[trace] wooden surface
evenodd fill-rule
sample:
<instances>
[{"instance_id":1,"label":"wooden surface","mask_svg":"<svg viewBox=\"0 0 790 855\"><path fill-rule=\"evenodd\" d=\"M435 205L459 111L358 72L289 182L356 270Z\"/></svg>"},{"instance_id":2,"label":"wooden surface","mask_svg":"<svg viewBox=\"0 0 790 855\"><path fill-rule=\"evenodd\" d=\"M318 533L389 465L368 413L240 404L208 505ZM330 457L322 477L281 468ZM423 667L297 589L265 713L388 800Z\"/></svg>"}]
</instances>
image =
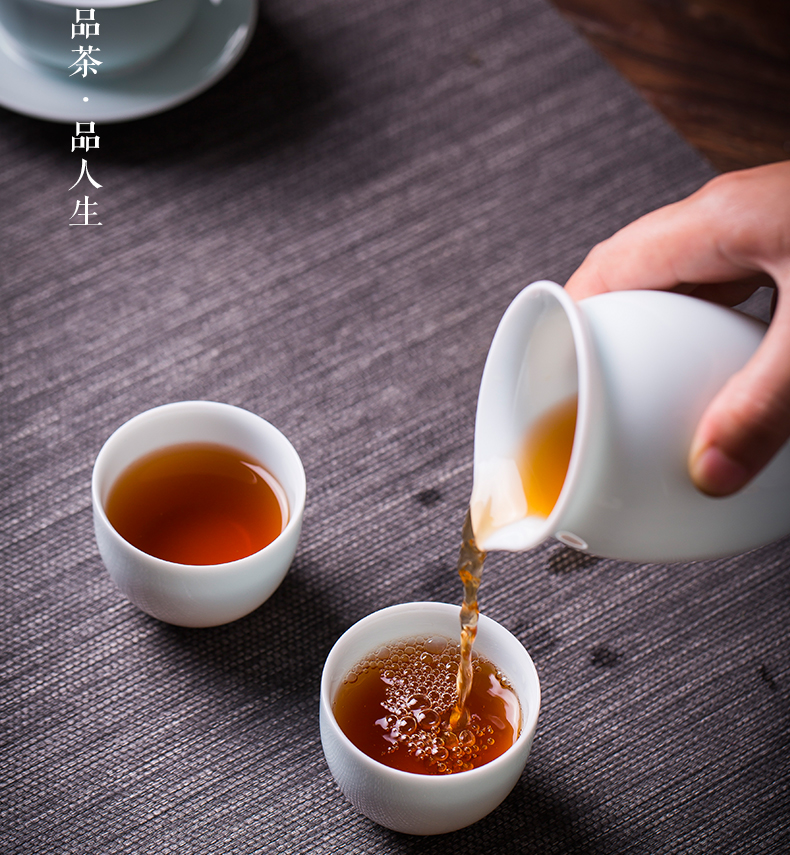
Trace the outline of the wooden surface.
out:
<instances>
[{"instance_id":1,"label":"wooden surface","mask_svg":"<svg viewBox=\"0 0 790 855\"><path fill-rule=\"evenodd\" d=\"M717 170L726 171L790 158L790 0L552 0L561 13L575 25L610 63L614 65Z\"/></svg>"}]
</instances>

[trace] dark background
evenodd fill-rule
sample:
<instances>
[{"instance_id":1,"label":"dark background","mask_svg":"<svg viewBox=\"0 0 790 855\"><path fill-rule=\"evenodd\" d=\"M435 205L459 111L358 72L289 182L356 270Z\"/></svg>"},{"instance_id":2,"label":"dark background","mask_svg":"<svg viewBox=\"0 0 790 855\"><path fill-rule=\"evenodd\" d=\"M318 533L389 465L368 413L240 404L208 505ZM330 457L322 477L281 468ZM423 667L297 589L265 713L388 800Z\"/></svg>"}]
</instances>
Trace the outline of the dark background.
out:
<instances>
[{"instance_id":1,"label":"dark background","mask_svg":"<svg viewBox=\"0 0 790 855\"><path fill-rule=\"evenodd\" d=\"M728 171L790 158L790 6L786 0L552 0L553 4L636 89L718 169Z\"/></svg>"}]
</instances>

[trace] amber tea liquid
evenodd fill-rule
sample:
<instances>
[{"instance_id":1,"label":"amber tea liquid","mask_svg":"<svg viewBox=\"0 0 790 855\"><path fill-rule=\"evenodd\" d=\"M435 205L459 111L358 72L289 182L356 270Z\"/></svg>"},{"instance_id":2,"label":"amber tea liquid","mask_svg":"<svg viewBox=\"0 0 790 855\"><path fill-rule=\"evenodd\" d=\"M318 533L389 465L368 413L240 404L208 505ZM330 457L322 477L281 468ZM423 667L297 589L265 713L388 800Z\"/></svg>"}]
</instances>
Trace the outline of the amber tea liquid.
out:
<instances>
[{"instance_id":1,"label":"amber tea liquid","mask_svg":"<svg viewBox=\"0 0 790 855\"><path fill-rule=\"evenodd\" d=\"M567 476L575 436L577 416L577 397L574 395L550 408L535 420L522 439L512 459L517 476L514 480L508 479L496 486L489 485L487 494L478 496L473 503L474 524L477 536L483 543L493 533L519 519L517 508L522 505L526 516L548 518L556 504ZM499 496L491 495L493 488L501 491Z\"/></svg>"},{"instance_id":2,"label":"amber tea liquid","mask_svg":"<svg viewBox=\"0 0 790 855\"><path fill-rule=\"evenodd\" d=\"M470 511L466 512L457 569L465 590L460 615L461 631L459 644L442 639L418 639L391 645L368 657L345 678L332 707L339 726L354 744L372 758L404 771L432 774L444 774L468 770L483 765L506 751L517 739L520 726L520 706L514 692L492 664L472 653L479 617L478 594L486 553L478 548ZM566 477L574 439L578 403L575 396L548 410L532 427L522 443L517 462L528 513L548 517L556 503ZM483 519L486 531L499 527L488 511Z\"/></svg>"},{"instance_id":3,"label":"amber tea liquid","mask_svg":"<svg viewBox=\"0 0 790 855\"><path fill-rule=\"evenodd\" d=\"M519 733L521 716L519 702L513 690L491 662L477 656L473 658L471 687L465 706L467 717L463 727L455 731L448 722L456 703L456 676L460 651L458 643L442 637L426 637L404 640L390 644L368 656L347 675L334 700L333 710L337 723L349 739L364 753L388 766L408 772L438 775L466 771L488 763L512 746Z\"/></svg>"},{"instance_id":4,"label":"amber tea liquid","mask_svg":"<svg viewBox=\"0 0 790 855\"><path fill-rule=\"evenodd\" d=\"M577 397L573 396L549 409L532 426L522 443L517 462L528 513L548 517L556 503L567 475L574 439L577 414ZM477 595L482 576L486 553L477 547L470 509L466 516L462 532L462 543L458 563L458 572L463 585L464 595L461 611L460 659L457 672L455 705L450 718L450 725L455 730L463 726L469 715L467 699L472 689L472 650L476 634L479 614ZM497 522L487 513L483 518L482 526L486 533L497 527Z\"/></svg>"},{"instance_id":5,"label":"amber tea liquid","mask_svg":"<svg viewBox=\"0 0 790 855\"><path fill-rule=\"evenodd\" d=\"M287 504L283 488L257 460L235 449L208 443L188 443L158 450L136 461L122 473L113 486L106 503L106 512L110 522L119 534L130 543L150 555L180 564L201 565L225 563L253 554L271 543L282 531L287 520Z\"/></svg>"},{"instance_id":6,"label":"amber tea liquid","mask_svg":"<svg viewBox=\"0 0 790 855\"><path fill-rule=\"evenodd\" d=\"M477 631L479 612L477 594L481 579L486 554L477 547L471 519L471 512L468 509L462 529L462 542L458 562L458 573L462 582L464 595L460 615L461 626L459 660L456 679L456 700L450 718L450 726L456 730L465 724L468 718L467 699L471 691L473 679L472 650Z\"/></svg>"},{"instance_id":7,"label":"amber tea liquid","mask_svg":"<svg viewBox=\"0 0 790 855\"><path fill-rule=\"evenodd\" d=\"M555 506L567 474L574 439L577 413L577 398L575 396L552 407L535 422L525 438L517 462L524 490L528 513L548 517Z\"/></svg>"}]
</instances>

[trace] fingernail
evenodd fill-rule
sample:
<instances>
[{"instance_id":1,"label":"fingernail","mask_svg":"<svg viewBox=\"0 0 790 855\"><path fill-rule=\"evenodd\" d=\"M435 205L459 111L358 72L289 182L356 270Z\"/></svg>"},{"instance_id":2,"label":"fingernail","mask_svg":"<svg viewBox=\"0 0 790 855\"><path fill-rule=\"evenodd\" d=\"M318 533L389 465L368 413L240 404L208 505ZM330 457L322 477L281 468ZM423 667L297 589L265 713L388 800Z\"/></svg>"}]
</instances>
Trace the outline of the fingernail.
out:
<instances>
[{"instance_id":1,"label":"fingernail","mask_svg":"<svg viewBox=\"0 0 790 855\"><path fill-rule=\"evenodd\" d=\"M710 446L692 457L690 468L692 479L697 487L703 492L714 497L722 497L730 495L738 490L748 482L752 473L741 463L731 458L720 449L714 446Z\"/></svg>"}]
</instances>

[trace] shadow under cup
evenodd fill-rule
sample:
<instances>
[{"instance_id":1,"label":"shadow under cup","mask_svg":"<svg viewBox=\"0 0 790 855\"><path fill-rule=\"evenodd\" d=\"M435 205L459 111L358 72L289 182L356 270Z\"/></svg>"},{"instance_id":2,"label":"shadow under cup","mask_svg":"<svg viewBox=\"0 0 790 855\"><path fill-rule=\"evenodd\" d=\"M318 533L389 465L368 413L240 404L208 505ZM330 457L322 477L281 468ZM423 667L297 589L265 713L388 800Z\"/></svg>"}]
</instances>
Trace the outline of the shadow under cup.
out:
<instances>
[{"instance_id":1,"label":"shadow under cup","mask_svg":"<svg viewBox=\"0 0 790 855\"><path fill-rule=\"evenodd\" d=\"M285 576L295 553L301 529L306 493L305 473L299 456L287 438L270 423L248 411L225 404L205 401L171 403L139 414L118 428L103 446L93 467L92 490L94 526L100 554L109 574L123 595L147 614L169 623L189 627L213 626L230 622L251 612L271 596ZM180 564L147 554L123 538L113 526L106 513L106 502L117 480L130 465L153 452L189 443L212 444L235 449L255 459L278 483L285 495L288 511L282 532L264 548L236 560L218 564Z\"/></svg>"},{"instance_id":2,"label":"shadow under cup","mask_svg":"<svg viewBox=\"0 0 790 855\"><path fill-rule=\"evenodd\" d=\"M56 0L0 0L0 37L10 51L23 59L65 72L72 68L71 74L79 78L131 71L150 63L174 44L186 31L195 15L199 0L94 0L77 11L73 0L67 4ZM79 64L84 50L88 56L85 72Z\"/></svg>"},{"instance_id":3,"label":"shadow under cup","mask_svg":"<svg viewBox=\"0 0 790 855\"><path fill-rule=\"evenodd\" d=\"M509 749L485 765L466 771L443 775L432 775L401 771L382 764L358 749L343 732L333 715L333 705L339 688L349 671L368 654L387 644L419 636L438 635L457 640L460 630L458 605L418 601L382 609L364 618L344 633L331 650L324 666L321 683L320 720L322 745L329 768L341 791L360 812L375 822L394 831L418 835L430 835L454 831L478 821L497 807L514 787L525 766L536 730L540 704L539 679L531 658L521 643L506 629L484 615L480 616L475 651L499 668L518 698L521 710L521 727L517 739Z\"/></svg>"}]
</instances>

